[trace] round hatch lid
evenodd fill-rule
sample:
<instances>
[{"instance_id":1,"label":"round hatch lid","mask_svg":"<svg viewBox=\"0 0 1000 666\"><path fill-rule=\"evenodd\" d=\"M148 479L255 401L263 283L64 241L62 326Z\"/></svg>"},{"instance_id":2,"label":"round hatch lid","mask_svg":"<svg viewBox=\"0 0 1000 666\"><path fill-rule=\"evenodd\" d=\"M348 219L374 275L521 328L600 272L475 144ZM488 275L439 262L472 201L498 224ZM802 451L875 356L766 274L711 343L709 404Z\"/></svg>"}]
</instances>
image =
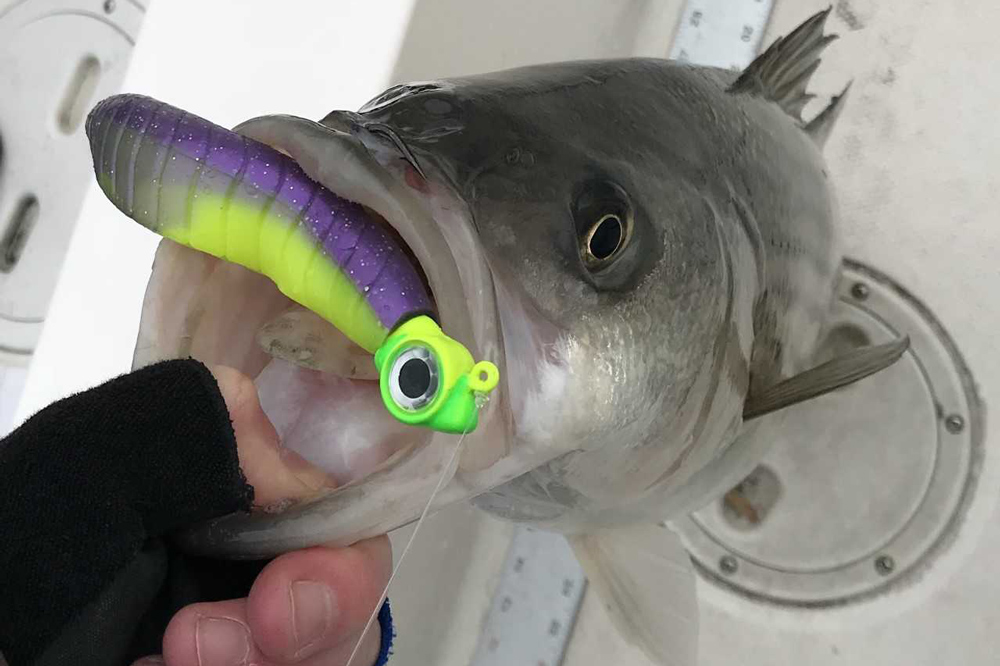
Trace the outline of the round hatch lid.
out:
<instances>
[{"instance_id":1,"label":"round hatch lid","mask_svg":"<svg viewBox=\"0 0 1000 666\"><path fill-rule=\"evenodd\" d=\"M743 594L776 603L807 607L840 604L876 594L908 578L945 545L969 499L982 455L982 415L970 372L946 332L925 307L886 276L850 260L845 265L830 331L820 349L820 363L857 346L882 343L909 334L912 347L894 366L874 376L789 410L764 461L745 479L722 498L677 524L698 566L707 577Z\"/></svg>"}]
</instances>

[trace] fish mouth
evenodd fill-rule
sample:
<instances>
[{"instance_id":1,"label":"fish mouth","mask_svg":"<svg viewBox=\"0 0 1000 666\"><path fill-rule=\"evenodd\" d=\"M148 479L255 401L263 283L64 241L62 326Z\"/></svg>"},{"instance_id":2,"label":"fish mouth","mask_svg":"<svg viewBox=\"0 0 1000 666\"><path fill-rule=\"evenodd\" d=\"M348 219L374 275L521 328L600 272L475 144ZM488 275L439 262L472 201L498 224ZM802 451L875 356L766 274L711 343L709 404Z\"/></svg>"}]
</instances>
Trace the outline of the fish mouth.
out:
<instances>
[{"instance_id":1,"label":"fish mouth","mask_svg":"<svg viewBox=\"0 0 1000 666\"><path fill-rule=\"evenodd\" d=\"M502 382L480 414L478 429L466 437L457 465L447 471L443 466L455 444L455 436L397 422L383 406L372 357L318 316L307 326L328 357L318 368L311 356L317 349L262 344L262 340L303 312L267 276L165 239L158 249L145 299L133 363L134 368L170 358L193 357L207 364L233 367L254 379L263 408L278 433L281 446L327 473L330 483L295 505L267 506L249 516L231 516L200 527L181 539L192 551L241 557L267 555L319 543L348 543L401 526L417 518L441 474L484 467L506 432L504 362L492 277L467 207L444 180L429 175L383 133L357 125L347 132L294 116L266 116L242 123L235 131L286 154L310 177L341 198L360 204L405 245L427 282L442 330L466 347L475 359L491 360L500 370Z\"/></svg>"}]
</instances>

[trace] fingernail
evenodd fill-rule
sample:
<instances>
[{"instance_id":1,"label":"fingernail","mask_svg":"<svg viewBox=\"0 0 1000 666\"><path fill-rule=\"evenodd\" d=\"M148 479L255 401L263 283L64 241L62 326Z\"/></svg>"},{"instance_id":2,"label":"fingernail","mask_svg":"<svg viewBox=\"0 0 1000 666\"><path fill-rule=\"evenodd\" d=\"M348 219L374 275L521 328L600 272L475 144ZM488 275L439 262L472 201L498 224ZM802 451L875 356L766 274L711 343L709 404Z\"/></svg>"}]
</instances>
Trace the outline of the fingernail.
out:
<instances>
[{"instance_id":1,"label":"fingernail","mask_svg":"<svg viewBox=\"0 0 1000 666\"><path fill-rule=\"evenodd\" d=\"M198 662L200 666L242 666L247 664L250 651L249 633L247 627L240 622L227 618L202 618L197 621L196 628L196 643Z\"/></svg>"},{"instance_id":2,"label":"fingernail","mask_svg":"<svg viewBox=\"0 0 1000 666\"><path fill-rule=\"evenodd\" d=\"M297 581L291 584L291 602L292 608L293 630L297 651L300 653L321 638L329 631L333 621L334 601L332 592L328 586L314 581Z\"/></svg>"},{"instance_id":3,"label":"fingernail","mask_svg":"<svg viewBox=\"0 0 1000 666\"><path fill-rule=\"evenodd\" d=\"M141 658L132 664L132 666L164 666L165 662L162 656L154 655Z\"/></svg>"}]
</instances>

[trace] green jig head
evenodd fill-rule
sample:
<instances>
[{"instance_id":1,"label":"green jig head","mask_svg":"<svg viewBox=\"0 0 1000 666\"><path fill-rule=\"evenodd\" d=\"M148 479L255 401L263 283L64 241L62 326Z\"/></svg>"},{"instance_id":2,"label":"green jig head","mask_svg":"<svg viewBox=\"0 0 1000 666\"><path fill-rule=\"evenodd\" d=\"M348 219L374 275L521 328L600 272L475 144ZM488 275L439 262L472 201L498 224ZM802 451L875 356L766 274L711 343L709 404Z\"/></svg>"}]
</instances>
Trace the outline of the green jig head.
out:
<instances>
[{"instance_id":1,"label":"green jig head","mask_svg":"<svg viewBox=\"0 0 1000 666\"><path fill-rule=\"evenodd\" d=\"M499 383L499 371L495 365L487 361L475 362L471 354L463 345L444 334L436 323L428 316L417 316L405 322L393 332L375 354L375 364L379 371L381 395L385 406L394 417L403 423L428 427L442 432L458 434L474 431L478 423L477 396L487 396Z\"/></svg>"}]
</instances>

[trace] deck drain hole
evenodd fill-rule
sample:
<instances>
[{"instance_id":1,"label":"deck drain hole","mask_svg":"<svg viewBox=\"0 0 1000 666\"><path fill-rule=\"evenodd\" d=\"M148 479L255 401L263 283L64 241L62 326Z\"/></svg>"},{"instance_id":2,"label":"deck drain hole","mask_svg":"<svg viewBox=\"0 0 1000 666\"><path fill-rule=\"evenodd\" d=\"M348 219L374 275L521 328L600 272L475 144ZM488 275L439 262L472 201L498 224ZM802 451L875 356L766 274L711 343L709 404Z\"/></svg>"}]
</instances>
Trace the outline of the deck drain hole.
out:
<instances>
[{"instance_id":1,"label":"deck drain hole","mask_svg":"<svg viewBox=\"0 0 1000 666\"><path fill-rule=\"evenodd\" d=\"M61 131L67 134L72 134L78 129L86 114L100 78L101 68L99 60L91 54L81 60L67 86L57 112L57 123Z\"/></svg>"},{"instance_id":2,"label":"deck drain hole","mask_svg":"<svg viewBox=\"0 0 1000 666\"><path fill-rule=\"evenodd\" d=\"M826 362L872 343L867 332L860 327L851 323L842 323L835 326L829 331L821 344L817 354L817 364Z\"/></svg>"},{"instance_id":3,"label":"deck drain hole","mask_svg":"<svg viewBox=\"0 0 1000 666\"><path fill-rule=\"evenodd\" d=\"M38 219L39 207L38 199L33 195L27 195L21 198L10 219L0 244L0 272L9 273L13 271L21 257L28 238Z\"/></svg>"},{"instance_id":4,"label":"deck drain hole","mask_svg":"<svg viewBox=\"0 0 1000 666\"><path fill-rule=\"evenodd\" d=\"M722 510L724 518L729 525L735 529L744 531L757 529L766 519L780 498L781 492L780 481L774 471L762 464L736 486L727 493L722 500Z\"/></svg>"}]
</instances>

